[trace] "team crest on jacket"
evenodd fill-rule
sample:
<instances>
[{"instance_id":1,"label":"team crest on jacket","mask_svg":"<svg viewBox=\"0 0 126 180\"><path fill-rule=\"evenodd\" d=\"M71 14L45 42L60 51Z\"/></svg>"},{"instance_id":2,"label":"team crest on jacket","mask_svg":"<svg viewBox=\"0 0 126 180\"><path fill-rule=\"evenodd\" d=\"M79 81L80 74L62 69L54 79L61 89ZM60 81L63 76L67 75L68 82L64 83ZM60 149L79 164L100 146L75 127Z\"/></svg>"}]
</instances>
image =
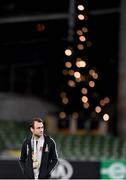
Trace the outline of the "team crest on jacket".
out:
<instances>
[{"instance_id":1,"label":"team crest on jacket","mask_svg":"<svg viewBox=\"0 0 126 180\"><path fill-rule=\"evenodd\" d=\"M46 144L45 151L45 152L49 152L48 144Z\"/></svg>"}]
</instances>

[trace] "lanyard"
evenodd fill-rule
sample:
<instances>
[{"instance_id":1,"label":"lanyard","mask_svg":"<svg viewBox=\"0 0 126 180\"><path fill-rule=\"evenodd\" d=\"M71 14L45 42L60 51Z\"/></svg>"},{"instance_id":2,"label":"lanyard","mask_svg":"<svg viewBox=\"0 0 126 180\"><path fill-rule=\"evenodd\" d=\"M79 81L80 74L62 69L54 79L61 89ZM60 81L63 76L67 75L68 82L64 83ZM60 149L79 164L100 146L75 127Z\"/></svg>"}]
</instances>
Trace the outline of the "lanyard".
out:
<instances>
[{"instance_id":1,"label":"lanyard","mask_svg":"<svg viewBox=\"0 0 126 180\"><path fill-rule=\"evenodd\" d=\"M36 140L34 139L36 138L32 138L31 143L32 151L35 156L37 152L37 145L38 141Z\"/></svg>"},{"instance_id":2,"label":"lanyard","mask_svg":"<svg viewBox=\"0 0 126 180\"><path fill-rule=\"evenodd\" d=\"M38 154L37 153L37 145L38 141L34 139L34 155Z\"/></svg>"}]
</instances>

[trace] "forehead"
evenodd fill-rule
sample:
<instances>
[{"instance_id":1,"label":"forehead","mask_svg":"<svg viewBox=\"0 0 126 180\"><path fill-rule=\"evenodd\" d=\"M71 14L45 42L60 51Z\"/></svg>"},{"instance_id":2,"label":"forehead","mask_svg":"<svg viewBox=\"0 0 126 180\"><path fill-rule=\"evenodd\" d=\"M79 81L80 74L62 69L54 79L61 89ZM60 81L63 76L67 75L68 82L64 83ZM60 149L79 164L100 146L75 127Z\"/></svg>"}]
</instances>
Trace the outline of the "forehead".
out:
<instances>
[{"instance_id":1,"label":"forehead","mask_svg":"<svg viewBox=\"0 0 126 180\"><path fill-rule=\"evenodd\" d=\"M41 122L39 122L35 121L34 123L34 127L43 127L43 123Z\"/></svg>"}]
</instances>

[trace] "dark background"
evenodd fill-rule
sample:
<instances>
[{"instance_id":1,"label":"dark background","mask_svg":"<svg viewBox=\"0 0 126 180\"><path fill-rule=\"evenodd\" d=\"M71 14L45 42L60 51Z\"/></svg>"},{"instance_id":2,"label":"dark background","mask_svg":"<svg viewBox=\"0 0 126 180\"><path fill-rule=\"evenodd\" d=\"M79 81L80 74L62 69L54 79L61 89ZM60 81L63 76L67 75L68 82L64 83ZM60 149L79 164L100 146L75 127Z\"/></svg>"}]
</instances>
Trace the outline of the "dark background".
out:
<instances>
[{"instance_id":1,"label":"dark background","mask_svg":"<svg viewBox=\"0 0 126 180\"><path fill-rule=\"evenodd\" d=\"M75 8L75 20L73 29L74 31L73 38L70 42L68 38L69 32L69 23L68 18L60 18L60 14L68 14L70 10L70 6L69 1L65 0L57 1L59 0L51 1L8 1L0 1L0 92L12 92L20 94L28 94L34 95L46 100L49 100L62 107L59 95L62 88L66 88L70 93L72 98L76 97L67 109L68 113L77 109L82 111L82 117L90 117L91 110L83 110L78 99L78 89L73 92L65 85L66 80L63 75L62 72L65 60L64 51L69 44L73 46L77 43L75 30L81 26L76 20L76 15L77 11ZM96 84L95 91L97 91L98 97L98 101L107 95L110 99L110 103L106 108L108 112L111 108L112 120L109 127L114 134L116 130L114 126L116 121L117 86L118 82L118 52L119 30L119 20L120 16L119 12L120 2L119 0L106 0L102 1L98 0L93 1L91 0L84 1L88 19L86 22L89 32L88 31L87 39L92 43L91 47L87 48L86 54L88 57L88 70L90 66L96 69L99 75L99 78ZM54 18L50 18L52 14L55 14ZM74 4L80 3L82 1L79 1ZM63 107L64 110L67 107Z\"/></svg>"}]
</instances>

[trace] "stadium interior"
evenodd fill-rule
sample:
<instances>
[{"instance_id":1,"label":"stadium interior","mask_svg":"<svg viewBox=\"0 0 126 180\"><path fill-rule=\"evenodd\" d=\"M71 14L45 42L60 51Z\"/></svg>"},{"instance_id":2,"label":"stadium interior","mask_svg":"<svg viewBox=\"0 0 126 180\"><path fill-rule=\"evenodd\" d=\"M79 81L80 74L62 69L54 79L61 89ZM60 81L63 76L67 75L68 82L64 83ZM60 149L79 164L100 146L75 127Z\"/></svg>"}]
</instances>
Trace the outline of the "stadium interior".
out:
<instances>
[{"instance_id":1,"label":"stadium interior","mask_svg":"<svg viewBox=\"0 0 126 180\"><path fill-rule=\"evenodd\" d=\"M17 160L20 155L21 145L25 137L29 135L28 123L34 117L41 117L44 119L45 131L56 140L58 153L60 158L73 162L100 162L109 160L116 161L126 161L126 141L125 137L126 133L126 114L125 110L126 88L125 82L126 76L126 57L125 53L126 45L125 41L126 33L125 21L126 5L125 0L94 0L63 0L45 1L21 1L8 0L0 2L0 72L0 160Z\"/></svg>"}]
</instances>

